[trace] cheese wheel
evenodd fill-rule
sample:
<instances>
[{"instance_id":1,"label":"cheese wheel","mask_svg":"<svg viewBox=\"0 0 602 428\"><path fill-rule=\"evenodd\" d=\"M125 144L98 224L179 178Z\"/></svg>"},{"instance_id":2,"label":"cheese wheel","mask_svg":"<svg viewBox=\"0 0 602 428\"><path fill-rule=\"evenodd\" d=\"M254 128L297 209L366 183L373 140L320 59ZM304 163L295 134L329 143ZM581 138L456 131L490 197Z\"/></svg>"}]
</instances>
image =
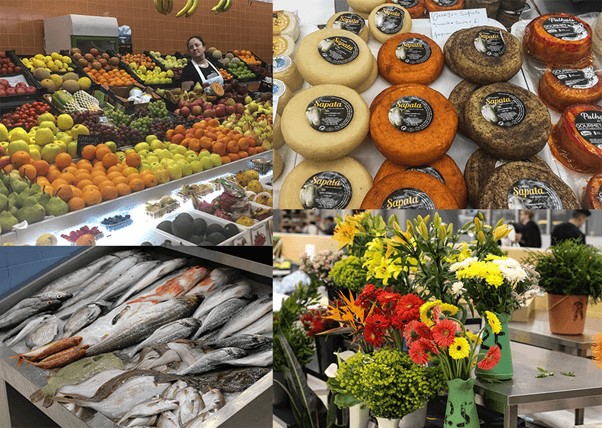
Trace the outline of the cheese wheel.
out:
<instances>
[{"instance_id":1,"label":"cheese wheel","mask_svg":"<svg viewBox=\"0 0 602 428\"><path fill-rule=\"evenodd\" d=\"M575 104L594 104L602 99L602 73L596 73L592 66L581 69L548 68L544 73L539 82L538 93L541 100L550 108L556 111L561 112L568 107Z\"/></svg>"},{"instance_id":2,"label":"cheese wheel","mask_svg":"<svg viewBox=\"0 0 602 428\"><path fill-rule=\"evenodd\" d=\"M593 209L602 209L602 174L597 174L591 178L588 182L585 190L584 201L584 208Z\"/></svg>"},{"instance_id":3,"label":"cheese wheel","mask_svg":"<svg viewBox=\"0 0 602 428\"><path fill-rule=\"evenodd\" d=\"M465 0L425 0L425 5L428 12L435 12L442 11L457 10L464 9L465 4Z\"/></svg>"},{"instance_id":4,"label":"cheese wheel","mask_svg":"<svg viewBox=\"0 0 602 428\"><path fill-rule=\"evenodd\" d=\"M297 49L296 65L303 78L312 85L332 83L340 84L353 88L360 86L371 75L374 58L367 44L358 36L346 30L324 29L310 34L301 41Z\"/></svg>"},{"instance_id":5,"label":"cheese wheel","mask_svg":"<svg viewBox=\"0 0 602 428\"><path fill-rule=\"evenodd\" d=\"M366 42L368 42L369 32L364 17L352 12L344 11L343 12L339 12L330 17L326 25L326 28L330 28L349 31L359 36Z\"/></svg>"},{"instance_id":6,"label":"cheese wheel","mask_svg":"<svg viewBox=\"0 0 602 428\"><path fill-rule=\"evenodd\" d=\"M295 92L301 88L304 82L303 78L299 72L296 66L290 57L286 55L281 56L277 56L273 58L273 78L280 80L289 88L294 92Z\"/></svg>"},{"instance_id":7,"label":"cheese wheel","mask_svg":"<svg viewBox=\"0 0 602 428\"><path fill-rule=\"evenodd\" d=\"M369 17L369 30L371 35L379 42L384 43L393 36L411 31L412 23L412 18L406 9L391 3L387 3L373 9Z\"/></svg>"},{"instance_id":8,"label":"cheese wheel","mask_svg":"<svg viewBox=\"0 0 602 428\"><path fill-rule=\"evenodd\" d=\"M484 186L477 208L484 209L575 209L579 208L578 200L570 187L549 169L542 168L531 163L517 161L505 164L495 169L489 180Z\"/></svg>"},{"instance_id":9,"label":"cheese wheel","mask_svg":"<svg viewBox=\"0 0 602 428\"><path fill-rule=\"evenodd\" d=\"M372 177L363 165L351 157L345 157L335 161L319 162L306 160L297 165L286 177L282 185L279 198L279 209L359 209L365 195L372 185Z\"/></svg>"},{"instance_id":10,"label":"cheese wheel","mask_svg":"<svg viewBox=\"0 0 602 428\"><path fill-rule=\"evenodd\" d=\"M473 207L477 207L482 188L489 180L495 169L510 162L490 156L486 152L481 149L477 149L469 158L465 166L464 175L468 196L468 200ZM537 156L532 157L521 161L524 162L529 162L541 167L549 169L548 165L543 159Z\"/></svg>"},{"instance_id":11,"label":"cheese wheel","mask_svg":"<svg viewBox=\"0 0 602 428\"><path fill-rule=\"evenodd\" d=\"M276 112L281 115L285 107L292 98L293 94L291 90L280 80L274 79L273 82L273 96L274 102L277 106Z\"/></svg>"},{"instance_id":12,"label":"cheese wheel","mask_svg":"<svg viewBox=\"0 0 602 428\"><path fill-rule=\"evenodd\" d=\"M396 87L381 98L371 113L370 122L370 133L373 141L378 150L387 158L396 163L412 166L417 166L430 163L444 155L451 145L456 133L458 120L454 109L450 102L440 93L428 87L417 84L408 84Z\"/></svg>"},{"instance_id":13,"label":"cheese wheel","mask_svg":"<svg viewBox=\"0 0 602 428\"><path fill-rule=\"evenodd\" d=\"M578 104L569 107L563 112L559 121L553 128L550 140L550 148L554 156L566 167L577 172L594 173L602 172L602 107L597 105Z\"/></svg>"},{"instance_id":14,"label":"cheese wheel","mask_svg":"<svg viewBox=\"0 0 602 428\"><path fill-rule=\"evenodd\" d=\"M410 171L406 171L385 176L368 191L361 205L361 209L459 209L458 204L448 188L436 178L422 172Z\"/></svg>"},{"instance_id":15,"label":"cheese wheel","mask_svg":"<svg viewBox=\"0 0 602 428\"><path fill-rule=\"evenodd\" d=\"M416 167L411 167L395 164L388 160L384 161L374 178L374 182L377 183L386 176L408 170L426 173L436 178L449 188L449 189L454 196L460 208L465 208L467 203L467 190L463 174L452 158L445 154L443 157L429 164Z\"/></svg>"},{"instance_id":16,"label":"cheese wheel","mask_svg":"<svg viewBox=\"0 0 602 428\"><path fill-rule=\"evenodd\" d=\"M474 91L480 87L480 85L466 80L461 80L454 88L450 94L449 100L454 107L458 116L459 123L458 124L458 131L467 136L464 120L464 108L466 103Z\"/></svg>"},{"instance_id":17,"label":"cheese wheel","mask_svg":"<svg viewBox=\"0 0 602 428\"><path fill-rule=\"evenodd\" d=\"M273 56L287 56L291 57L294 55L295 47L295 42L290 36L284 35L273 35Z\"/></svg>"},{"instance_id":18,"label":"cheese wheel","mask_svg":"<svg viewBox=\"0 0 602 428\"><path fill-rule=\"evenodd\" d=\"M383 97L387 95L389 93L396 90L397 88L404 87L411 85L412 84L401 84L397 85L394 85L387 88L386 88L382 91L375 97L370 105L370 109L371 115L374 110Z\"/></svg>"},{"instance_id":19,"label":"cheese wheel","mask_svg":"<svg viewBox=\"0 0 602 428\"><path fill-rule=\"evenodd\" d=\"M554 13L540 16L534 19L527 25L523 38L523 47L526 54L550 66L559 66L563 65L574 66L587 65L591 60L592 32L590 27L586 22L575 16L565 13Z\"/></svg>"},{"instance_id":20,"label":"cheese wheel","mask_svg":"<svg viewBox=\"0 0 602 428\"><path fill-rule=\"evenodd\" d=\"M358 15L363 18L365 19L363 20L368 20L370 12L364 12L357 10L352 9L354 8L350 8L350 12Z\"/></svg>"},{"instance_id":21,"label":"cheese wheel","mask_svg":"<svg viewBox=\"0 0 602 428\"><path fill-rule=\"evenodd\" d=\"M445 63L452 73L458 74L457 67L456 67L453 55L451 53L453 49L455 52L455 47L457 40L460 35L460 31L456 31L450 35L444 45L444 50L443 48Z\"/></svg>"},{"instance_id":22,"label":"cheese wheel","mask_svg":"<svg viewBox=\"0 0 602 428\"><path fill-rule=\"evenodd\" d=\"M273 146L275 149L279 149L281 147L285 144L285 141L282 133L281 124L281 117L277 112L276 115L273 127Z\"/></svg>"},{"instance_id":23,"label":"cheese wheel","mask_svg":"<svg viewBox=\"0 0 602 428\"><path fill-rule=\"evenodd\" d=\"M387 0L348 0L347 2L350 7L355 11L361 12L367 14L368 14L376 7L385 3Z\"/></svg>"},{"instance_id":24,"label":"cheese wheel","mask_svg":"<svg viewBox=\"0 0 602 428\"><path fill-rule=\"evenodd\" d=\"M437 79L441 73L444 65L443 54L438 45L431 39L424 35L415 33L406 33L392 37L383 44L379 50L377 59L379 73L388 81L393 84L408 83L418 83L427 85Z\"/></svg>"},{"instance_id":25,"label":"cheese wheel","mask_svg":"<svg viewBox=\"0 0 602 428\"><path fill-rule=\"evenodd\" d=\"M279 178L284 168L284 162L282 157L277 150L273 150L273 175L272 180L275 180Z\"/></svg>"},{"instance_id":26,"label":"cheese wheel","mask_svg":"<svg viewBox=\"0 0 602 428\"><path fill-rule=\"evenodd\" d=\"M451 61L448 65L452 71L465 79L475 83L486 84L510 80L521 69L523 62L522 50L519 40L507 31L492 26L480 26L457 31L451 43L445 45L445 49L449 49L449 53L445 59Z\"/></svg>"},{"instance_id":27,"label":"cheese wheel","mask_svg":"<svg viewBox=\"0 0 602 428\"><path fill-rule=\"evenodd\" d=\"M378 76L378 68L376 59L374 59L370 75L367 78L361 85L356 88L358 89L356 89L358 93L362 93L370 89L376 80Z\"/></svg>"},{"instance_id":28,"label":"cheese wheel","mask_svg":"<svg viewBox=\"0 0 602 428\"><path fill-rule=\"evenodd\" d=\"M285 141L295 151L308 159L323 161L337 159L350 153L363 142L368 132L369 120L369 109L363 98L355 91L345 86L331 84L327 85L319 85L303 90L296 94L286 107L282 116L282 129Z\"/></svg>"},{"instance_id":29,"label":"cheese wheel","mask_svg":"<svg viewBox=\"0 0 602 428\"><path fill-rule=\"evenodd\" d=\"M497 83L476 89L465 104L464 119L467 134L475 143L493 157L511 160L521 160L535 155L545 147L551 130L551 125L549 111L536 95L527 90L510 83Z\"/></svg>"},{"instance_id":30,"label":"cheese wheel","mask_svg":"<svg viewBox=\"0 0 602 428\"><path fill-rule=\"evenodd\" d=\"M400 6L405 8L413 19L417 19L424 18L426 14L425 0L389 0L388 2L394 3Z\"/></svg>"},{"instance_id":31,"label":"cheese wheel","mask_svg":"<svg viewBox=\"0 0 602 428\"><path fill-rule=\"evenodd\" d=\"M602 14L600 14L596 20L593 27L592 44L592 49L598 56L602 57Z\"/></svg>"},{"instance_id":32,"label":"cheese wheel","mask_svg":"<svg viewBox=\"0 0 602 428\"><path fill-rule=\"evenodd\" d=\"M296 14L289 11L279 10L273 12L273 34L277 34L289 36L295 41L298 39L300 31L299 30L299 23Z\"/></svg>"}]
</instances>

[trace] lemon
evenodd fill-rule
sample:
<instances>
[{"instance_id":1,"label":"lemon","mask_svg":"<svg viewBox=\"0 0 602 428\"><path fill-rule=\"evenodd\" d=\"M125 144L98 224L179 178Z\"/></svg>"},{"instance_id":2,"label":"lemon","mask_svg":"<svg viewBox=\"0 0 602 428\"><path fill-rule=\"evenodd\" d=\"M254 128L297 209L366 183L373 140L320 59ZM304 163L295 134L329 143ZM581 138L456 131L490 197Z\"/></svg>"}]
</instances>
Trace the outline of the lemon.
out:
<instances>
[{"instance_id":1,"label":"lemon","mask_svg":"<svg viewBox=\"0 0 602 428\"><path fill-rule=\"evenodd\" d=\"M61 58L61 55L60 54L56 52L52 52L50 56L53 60L57 60Z\"/></svg>"}]
</instances>

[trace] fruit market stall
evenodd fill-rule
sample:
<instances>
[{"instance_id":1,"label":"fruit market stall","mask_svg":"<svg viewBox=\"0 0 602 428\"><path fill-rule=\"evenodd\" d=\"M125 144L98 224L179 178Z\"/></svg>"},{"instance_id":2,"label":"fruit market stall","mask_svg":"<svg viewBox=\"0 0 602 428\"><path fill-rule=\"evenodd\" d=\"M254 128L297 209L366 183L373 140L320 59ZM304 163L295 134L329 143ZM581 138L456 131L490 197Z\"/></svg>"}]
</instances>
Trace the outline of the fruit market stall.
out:
<instances>
[{"instance_id":1,"label":"fruit market stall","mask_svg":"<svg viewBox=\"0 0 602 428\"><path fill-rule=\"evenodd\" d=\"M188 422L205 426L220 426L246 419L267 427L271 406L271 269L268 265L212 250L196 248L156 249L96 247L79 253L52 270L20 288L2 300L2 335L0 371L0 409L0 424L9 427L15 421L42 412L59 426L80 427L128 426L135 418L146 417L145 426L161 426L166 418L184 426ZM21 326L19 310L12 310L16 307L32 311ZM39 359L41 349L53 349L46 359ZM102 339L94 332L112 325ZM14 393L25 396L31 403L17 402ZM7 385L14 389L9 404L5 392ZM29 303L50 299L34 308ZM32 347L37 358L27 353ZM85 278L89 280L84 287L79 286ZM37 309L52 312L43 315ZM120 287L104 287L109 283ZM42 342L50 344L40 349Z\"/></svg>"}]
</instances>

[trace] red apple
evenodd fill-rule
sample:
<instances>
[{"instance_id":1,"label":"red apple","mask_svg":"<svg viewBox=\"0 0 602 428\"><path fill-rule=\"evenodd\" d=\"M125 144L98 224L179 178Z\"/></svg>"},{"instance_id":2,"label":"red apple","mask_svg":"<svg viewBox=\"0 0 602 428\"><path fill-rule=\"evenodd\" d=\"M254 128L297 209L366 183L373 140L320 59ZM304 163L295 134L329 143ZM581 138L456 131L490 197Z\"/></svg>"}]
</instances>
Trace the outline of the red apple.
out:
<instances>
[{"instance_id":1,"label":"red apple","mask_svg":"<svg viewBox=\"0 0 602 428\"><path fill-rule=\"evenodd\" d=\"M4 156L0 158L0 169L5 167L7 165L11 163L10 157L8 156Z\"/></svg>"},{"instance_id":2,"label":"red apple","mask_svg":"<svg viewBox=\"0 0 602 428\"><path fill-rule=\"evenodd\" d=\"M197 104L195 104L191 109L191 113L196 116L202 115L202 111L203 111L201 106Z\"/></svg>"},{"instance_id":3,"label":"red apple","mask_svg":"<svg viewBox=\"0 0 602 428\"><path fill-rule=\"evenodd\" d=\"M187 106L183 106L185 107L180 108L180 110L179 114L184 117L186 117L190 115L190 110Z\"/></svg>"},{"instance_id":4,"label":"red apple","mask_svg":"<svg viewBox=\"0 0 602 428\"><path fill-rule=\"evenodd\" d=\"M206 110L203 112L203 116L206 118L214 118L216 115L215 111L211 109L210 110Z\"/></svg>"},{"instance_id":5,"label":"red apple","mask_svg":"<svg viewBox=\"0 0 602 428\"><path fill-rule=\"evenodd\" d=\"M219 105L215 107L215 115L218 117L222 117L226 116L226 109L224 105Z\"/></svg>"},{"instance_id":6,"label":"red apple","mask_svg":"<svg viewBox=\"0 0 602 428\"><path fill-rule=\"evenodd\" d=\"M11 85L9 83L8 80L4 79L0 79L0 85L7 87Z\"/></svg>"},{"instance_id":7,"label":"red apple","mask_svg":"<svg viewBox=\"0 0 602 428\"><path fill-rule=\"evenodd\" d=\"M35 86L28 86L26 89L27 94L32 94L36 93L37 89Z\"/></svg>"},{"instance_id":8,"label":"red apple","mask_svg":"<svg viewBox=\"0 0 602 428\"><path fill-rule=\"evenodd\" d=\"M213 104L206 102L202 105L203 111L212 110L213 110Z\"/></svg>"},{"instance_id":9,"label":"red apple","mask_svg":"<svg viewBox=\"0 0 602 428\"><path fill-rule=\"evenodd\" d=\"M236 103L234 107L235 107L236 114L237 113L243 113L245 109L245 106L241 103Z\"/></svg>"},{"instance_id":10,"label":"red apple","mask_svg":"<svg viewBox=\"0 0 602 428\"><path fill-rule=\"evenodd\" d=\"M27 84L21 81L16 83L15 88L24 88L28 86Z\"/></svg>"},{"instance_id":11,"label":"red apple","mask_svg":"<svg viewBox=\"0 0 602 428\"><path fill-rule=\"evenodd\" d=\"M237 111L236 110L234 106L227 105L229 106L226 106L226 113L229 115L233 114Z\"/></svg>"},{"instance_id":12,"label":"red apple","mask_svg":"<svg viewBox=\"0 0 602 428\"><path fill-rule=\"evenodd\" d=\"M26 89L23 87L17 87L16 89L16 93L19 95L23 95L27 93Z\"/></svg>"},{"instance_id":13,"label":"red apple","mask_svg":"<svg viewBox=\"0 0 602 428\"><path fill-rule=\"evenodd\" d=\"M11 87L10 87L6 89L6 94L9 96L15 95L16 93L16 89Z\"/></svg>"}]
</instances>

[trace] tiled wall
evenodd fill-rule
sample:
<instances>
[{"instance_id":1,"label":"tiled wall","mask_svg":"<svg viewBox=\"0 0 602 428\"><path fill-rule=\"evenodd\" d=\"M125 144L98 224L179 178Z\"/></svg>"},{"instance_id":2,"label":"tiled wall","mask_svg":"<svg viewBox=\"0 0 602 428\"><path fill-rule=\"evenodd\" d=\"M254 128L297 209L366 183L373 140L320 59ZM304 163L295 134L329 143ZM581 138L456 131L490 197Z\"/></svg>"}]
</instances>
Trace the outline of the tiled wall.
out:
<instances>
[{"instance_id":1,"label":"tiled wall","mask_svg":"<svg viewBox=\"0 0 602 428\"><path fill-rule=\"evenodd\" d=\"M118 25L129 25L132 29L132 41L134 52L142 52L146 50L155 50L166 54L178 51L186 52L186 41L191 35L200 34L209 46L215 46L222 50L248 49L254 52L267 62L271 62L272 48L272 4L248 0L234 0L233 6L227 13L217 14L212 13L211 9L218 0L201 0L196 12L191 18L175 18L176 12L184 6L186 0L174 0L174 11L168 16L161 15L154 9L153 0L60 0L49 1L29 0L0 0L0 50L13 49L19 54L43 53L44 18L69 14L75 14L99 16L111 16L117 18Z\"/></svg>"}]
</instances>

